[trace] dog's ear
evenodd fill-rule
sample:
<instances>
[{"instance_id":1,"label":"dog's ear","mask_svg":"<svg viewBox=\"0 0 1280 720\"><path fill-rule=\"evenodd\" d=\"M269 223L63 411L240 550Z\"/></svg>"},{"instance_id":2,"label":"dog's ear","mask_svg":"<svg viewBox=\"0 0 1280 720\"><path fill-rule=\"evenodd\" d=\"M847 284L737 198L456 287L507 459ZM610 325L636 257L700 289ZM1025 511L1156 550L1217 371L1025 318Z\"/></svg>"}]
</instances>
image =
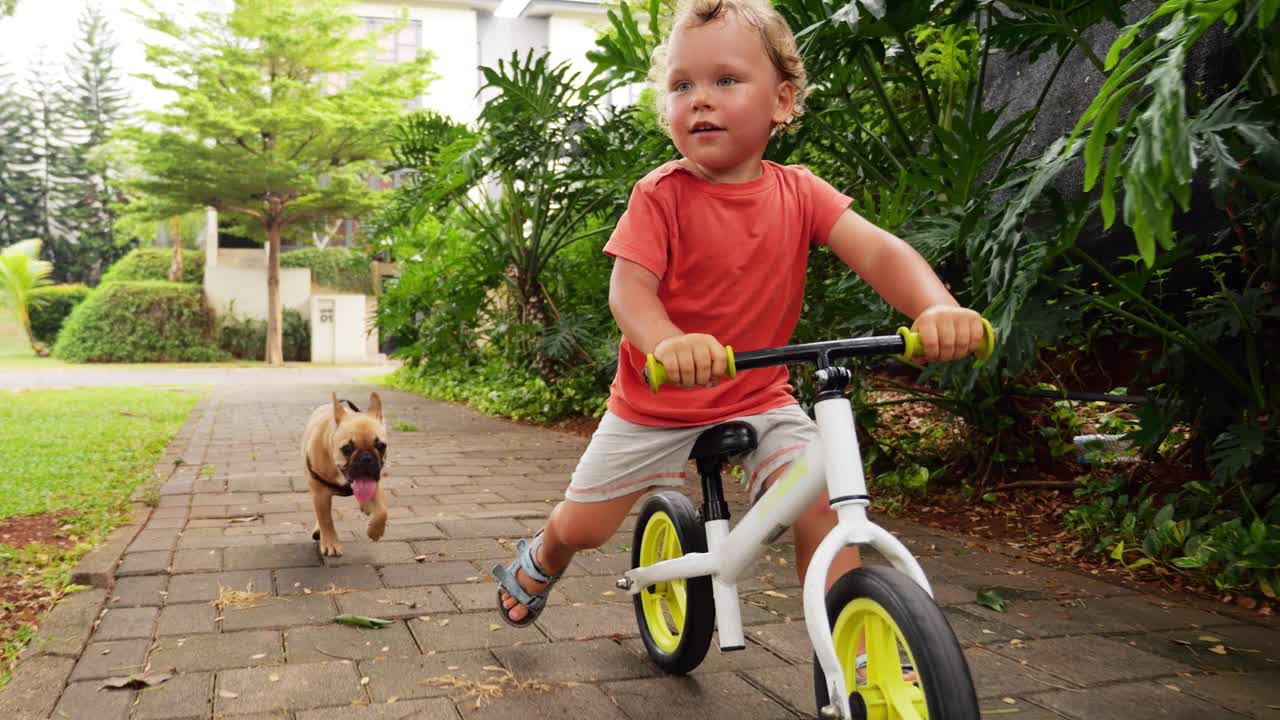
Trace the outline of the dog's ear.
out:
<instances>
[{"instance_id":1,"label":"dog's ear","mask_svg":"<svg viewBox=\"0 0 1280 720\"><path fill-rule=\"evenodd\" d=\"M371 392L369 407L367 414L378 419L380 422L383 418L382 405L379 395L375 392Z\"/></svg>"},{"instance_id":2,"label":"dog's ear","mask_svg":"<svg viewBox=\"0 0 1280 720\"><path fill-rule=\"evenodd\" d=\"M333 415L335 426L340 424L346 412L344 405L337 398L335 393L331 393L333 408Z\"/></svg>"}]
</instances>

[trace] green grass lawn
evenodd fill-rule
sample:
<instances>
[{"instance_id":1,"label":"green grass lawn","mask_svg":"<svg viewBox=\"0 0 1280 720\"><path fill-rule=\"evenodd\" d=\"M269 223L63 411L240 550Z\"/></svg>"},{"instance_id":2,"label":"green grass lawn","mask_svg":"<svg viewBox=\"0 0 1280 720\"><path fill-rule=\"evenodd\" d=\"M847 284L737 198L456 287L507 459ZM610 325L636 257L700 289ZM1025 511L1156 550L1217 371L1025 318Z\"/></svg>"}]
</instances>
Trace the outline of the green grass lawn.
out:
<instances>
[{"instance_id":1,"label":"green grass lawn","mask_svg":"<svg viewBox=\"0 0 1280 720\"><path fill-rule=\"evenodd\" d=\"M68 548L40 544L20 549L0 544L0 576L23 577L30 585L39 585L50 600L73 588L68 585L71 567L127 517L131 493L150 476L159 456L206 390L200 389L173 389L124 387L0 393L0 477L4 477L4 491L0 493L0 520L49 512L60 513L63 531L74 544ZM0 688L7 682L15 655L33 635L31 625L0 627Z\"/></svg>"}]
</instances>

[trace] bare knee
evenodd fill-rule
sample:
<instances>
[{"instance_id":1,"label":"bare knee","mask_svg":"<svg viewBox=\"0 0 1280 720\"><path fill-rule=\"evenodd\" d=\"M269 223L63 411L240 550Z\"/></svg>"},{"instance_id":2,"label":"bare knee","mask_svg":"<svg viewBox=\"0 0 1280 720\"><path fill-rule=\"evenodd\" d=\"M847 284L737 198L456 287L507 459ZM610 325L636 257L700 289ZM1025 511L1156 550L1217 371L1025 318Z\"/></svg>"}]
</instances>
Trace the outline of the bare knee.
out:
<instances>
[{"instance_id":1,"label":"bare knee","mask_svg":"<svg viewBox=\"0 0 1280 720\"><path fill-rule=\"evenodd\" d=\"M612 501L596 504L577 503L566 501L558 505L549 516L546 532L548 540L574 552L597 548L607 543L620 526L625 517L629 505Z\"/></svg>"}]
</instances>

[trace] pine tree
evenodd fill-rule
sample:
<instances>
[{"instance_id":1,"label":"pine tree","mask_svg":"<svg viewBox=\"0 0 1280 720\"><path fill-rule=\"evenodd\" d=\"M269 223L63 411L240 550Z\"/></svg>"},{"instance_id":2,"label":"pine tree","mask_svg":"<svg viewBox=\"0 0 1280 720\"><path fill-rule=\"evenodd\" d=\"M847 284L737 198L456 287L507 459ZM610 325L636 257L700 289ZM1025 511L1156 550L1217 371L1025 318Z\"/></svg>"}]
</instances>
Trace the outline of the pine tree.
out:
<instances>
[{"instance_id":1,"label":"pine tree","mask_svg":"<svg viewBox=\"0 0 1280 720\"><path fill-rule=\"evenodd\" d=\"M104 270L128 249L114 244L112 230L115 217L110 208L112 185L107 164L93 154L107 140L114 126L125 114L126 99L114 63L115 43L106 20L97 7L89 4L79 19L79 38L68 57L66 81L61 90L57 108L63 133L60 151L53 156L53 174L60 189L58 201L69 234L53 251L56 271L62 280L73 280L94 284Z\"/></svg>"},{"instance_id":2,"label":"pine tree","mask_svg":"<svg viewBox=\"0 0 1280 720\"><path fill-rule=\"evenodd\" d=\"M0 75L0 246L7 246L26 239L39 236L38 205L37 157L31 142L32 113L26 98L19 93L12 76Z\"/></svg>"},{"instance_id":3,"label":"pine tree","mask_svg":"<svg viewBox=\"0 0 1280 720\"><path fill-rule=\"evenodd\" d=\"M56 175L59 165L59 139L63 134L58 97L60 90L54 76L54 69L42 52L34 58L29 68L28 93L26 97L31 111L29 129L35 184L33 200L36 206L36 224L34 237L42 239L45 258L58 264L57 244L66 240L68 233L62 218L59 200L66 188L64 180Z\"/></svg>"}]
</instances>

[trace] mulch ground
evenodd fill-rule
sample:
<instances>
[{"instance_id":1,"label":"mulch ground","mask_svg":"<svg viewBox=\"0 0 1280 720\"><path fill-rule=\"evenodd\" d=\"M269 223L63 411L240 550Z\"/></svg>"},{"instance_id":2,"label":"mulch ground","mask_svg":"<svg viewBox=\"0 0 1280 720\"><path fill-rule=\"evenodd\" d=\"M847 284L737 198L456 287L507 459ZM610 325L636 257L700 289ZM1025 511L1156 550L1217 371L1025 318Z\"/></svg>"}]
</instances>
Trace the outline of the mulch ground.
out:
<instances>
[{"instance_id":1,"label":"mulch ground","mask_svg":"<svg viewBox=\"0 0 1280 720\"><path fill-rule=\"evenodd\" d=\"M33 572L24 572L24 568L6 567L0 578L0 648L12 639L21 627L37 624L58 597L58 593L42 585L37 574ZM54 513L19 517L0 522L0 545L20 549L31 546L54 547L62 550L73 548L76 542L64 535L62 515Z\"/></svg>"}]
</instances>

